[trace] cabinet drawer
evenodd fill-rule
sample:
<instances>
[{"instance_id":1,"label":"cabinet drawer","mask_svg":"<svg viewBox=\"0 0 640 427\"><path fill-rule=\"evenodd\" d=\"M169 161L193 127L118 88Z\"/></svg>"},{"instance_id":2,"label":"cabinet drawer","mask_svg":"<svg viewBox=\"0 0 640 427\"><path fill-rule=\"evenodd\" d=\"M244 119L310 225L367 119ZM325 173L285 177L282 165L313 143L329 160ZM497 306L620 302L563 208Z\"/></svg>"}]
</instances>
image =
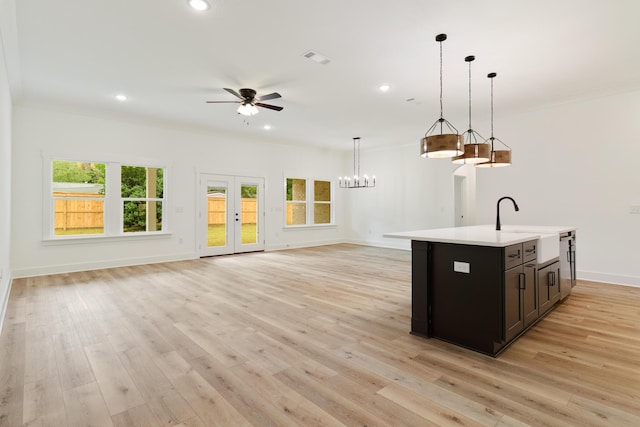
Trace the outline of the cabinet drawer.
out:
<instances>
[{"instance_id":1,"label":"cabinet drawer","mask_svg":"<svg viewBox=\"0 0 640 427\"><path fill-rule=\"evenodd\" d=\"M531 241L523 243L523 257L524 255L523 261L525 262L529 262L536 261L537 257L537 242L535 241Z\"/></svg>"},{"instance_id":2,"label":"cabinet drawer","mask_svg":"<svg viewBox=\"0 0 640 427\"><path fill-rule=\"evenodd\" d=\"M505 271L511 268L519 265L523 263L523 244L521 243L505 247L504 251Z\"/></svg>"}]
</instances>

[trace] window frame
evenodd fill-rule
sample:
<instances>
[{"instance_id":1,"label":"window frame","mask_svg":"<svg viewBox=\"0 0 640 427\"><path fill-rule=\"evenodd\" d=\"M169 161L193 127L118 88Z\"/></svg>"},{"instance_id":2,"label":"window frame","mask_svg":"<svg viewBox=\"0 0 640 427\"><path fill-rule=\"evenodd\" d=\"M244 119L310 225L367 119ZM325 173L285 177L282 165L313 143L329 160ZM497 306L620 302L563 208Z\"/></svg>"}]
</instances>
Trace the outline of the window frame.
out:
<instances>
[{"instance_id":1,"label":"window frame","mask_svg":"<svg viewBox=\"0 0 640 427\"><path fill-rule=\"evenodd\" d=\"M166 211L165 207L166 191L166 168L146 165L142 165L129 163L125 164L120 163L119 166L119 184L118 188L120 216L120 230L121 234L127 236L132 235L151 234L162 233L165 229L165 217ZM148 197L142 198L122 197L122 166L133 167L141 167L147 169L151 168L156 169L162 169L163 181L162 198L154 197ZM127 202L160 202L162 207L161 212L161 230L129 231L124 231L124 204Z\"/></svg>"},{"instance_id":2,"label":"window frame","mask_svg":"<svg viewBox=\"0 0 640 427\"><path fill-rule=\"evenodd\" d=\"M316 228L335 227L335 183L333 179L311 176L307 176L299 174L285 174L283 181L284 206L283 225L283 229L288 230L310 228ZM304 201L287 200L287 179L294 179L305 180L305 185L306 189L304 202L306 211L305 214L305 224L287 224L287 207L289 203L301 203ZM330 205L330 222L315 224L315 203ZM315 201L315 181L329 182L330 197L330 201Z\"/></svg>"},{"instance_id":3,"label":"window frame","mask_svg":"<svg viewBox=\"0 0 640 427\"><path fill-rule=\"evenodd\" d=\"M117 161L108 159L99 160L88 156L43 155L43 205L42 238L44 242L80 242L90 240L115 240L131 238L135 239L150 238L154 236L171 236L170 227L168 201L170 200L168 179L170 172L170 166L165 163L154 160L130 160L122 159ZM55 235L55 198L53 194L53 161L62 161L101 164L105 164L105 194L103 198L104 202L104 233L98 234ZM159 199L162 203L162 231L146 231L124 232L123 210L124 202L121 193L121 169L122 165L161 169L163 169L163 198Z\"/></svg>"}]
</instances>

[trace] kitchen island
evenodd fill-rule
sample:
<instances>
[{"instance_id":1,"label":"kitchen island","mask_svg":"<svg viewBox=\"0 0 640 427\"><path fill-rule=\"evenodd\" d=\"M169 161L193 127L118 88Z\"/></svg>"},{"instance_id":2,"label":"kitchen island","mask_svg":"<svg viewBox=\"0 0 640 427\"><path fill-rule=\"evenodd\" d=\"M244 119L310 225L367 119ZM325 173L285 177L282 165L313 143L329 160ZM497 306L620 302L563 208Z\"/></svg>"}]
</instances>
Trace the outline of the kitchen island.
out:
<instances>
[{"instance_id":1,"label":"kitchen island","mask_svg":"<svg viewBox=\"0 0 640 427\"><path fill-rule=\"evenodd\" d=\"M552 309L556 304L569 295L571 286L575 281L575 227L523 226L504 226L500 232L490 225L436 229L384 234L388 237L408 239L412 240L412 307L411 334L436 338L491 355L496 356ZM568 234L573 237L573 246L567 254L560 254L561 237ZM563 268L560 261L572 263L569 268Z\"/></svg>"}]
</instances>

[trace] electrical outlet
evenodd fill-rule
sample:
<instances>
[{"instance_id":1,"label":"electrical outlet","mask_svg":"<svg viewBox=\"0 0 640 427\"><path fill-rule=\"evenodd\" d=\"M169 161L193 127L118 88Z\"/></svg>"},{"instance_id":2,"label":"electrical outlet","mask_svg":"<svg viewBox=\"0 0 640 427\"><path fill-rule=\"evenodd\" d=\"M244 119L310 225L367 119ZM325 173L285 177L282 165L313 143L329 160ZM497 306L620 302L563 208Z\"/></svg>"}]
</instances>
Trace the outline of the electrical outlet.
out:
<instances>
[{"instance_id":1,"label":"electrical outlet","mask_svg":"<svg viewBox=\"0 0 640 427\"><path fill-rule=\"evenodd\" d=\"M640 214L640 205L631 205L629 211L630 214Z\"/></svg>"}]
</instances>

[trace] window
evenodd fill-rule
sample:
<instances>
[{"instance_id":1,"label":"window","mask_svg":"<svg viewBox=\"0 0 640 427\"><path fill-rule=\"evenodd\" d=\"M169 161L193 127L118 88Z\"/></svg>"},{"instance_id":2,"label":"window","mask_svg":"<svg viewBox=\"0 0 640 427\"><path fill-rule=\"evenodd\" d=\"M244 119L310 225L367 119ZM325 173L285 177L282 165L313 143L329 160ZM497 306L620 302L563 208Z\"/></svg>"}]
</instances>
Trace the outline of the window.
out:
<instances>
[{"instance_id":1,"label":"window","mask_svg":"<svg viewBox=\"0 0 640 427\"><path fill-rule=\"evenodd\" d=\"M331 212L331 185L330 181L314 181L314 224L328 224L332 223Z\"/></svg>"},{"instance_id":2,"label":"window","mask_svg":"<svg viewBox=\"0 0 640 427\"><path fill-rule=\"evenodd\" d=\"M286 178L285 183L286 194L285 207L285 226L322 225L328 225L333 224L332 185L331 181L307 179L308 178Z\"/></svg>"},{"instance_id":3,"label":"window","mask_svg":"<svg viewBox=\"0 0 640 427\"><path fill-rule=\"evenodd\" d=\"M97 235L104 234L105 228L104 216L105 206L105 199L106 165L102 163L79 162L55 160L52 164L52 178L51 193L54 203L53 234L57 236L78 235Z\"/></svg>"},{"instance_id":4,"label":"window","mask_svg":"<svg viewBox=\"0 0 640 427\"><path fill-rule=\"evenodd\" d=\"M113 162L98 162L63 160L56 159L46 163L50 166L49 180L51 199L51 206L44 211L50 228L45 238L69 238L83 236L116 236L121 234L160 232L166 228L163 219L165 184L165 169L151 166L128 166Z\"/></svg>"},{"instance_id":5,"label":"window","mask_svg":"<svg viewBox=\"0 0 640 427\"><path fill-rule=\"evenodd\" d=\"M122 166L120 183L123 212L123 233L134 232L162 231L162 214L164 189L163 178L163 169L139 166Z\"/></svg>"},{"instance_id":6,"label":"window","mask_svg":"<svg viewBox=\"0 0 640 427\"><path fill-rule=\"evenodd\" d=\"M306 212L306 179L286 178L286 225L304 225L307 223Z\"/></svg>"}]
</instances>

